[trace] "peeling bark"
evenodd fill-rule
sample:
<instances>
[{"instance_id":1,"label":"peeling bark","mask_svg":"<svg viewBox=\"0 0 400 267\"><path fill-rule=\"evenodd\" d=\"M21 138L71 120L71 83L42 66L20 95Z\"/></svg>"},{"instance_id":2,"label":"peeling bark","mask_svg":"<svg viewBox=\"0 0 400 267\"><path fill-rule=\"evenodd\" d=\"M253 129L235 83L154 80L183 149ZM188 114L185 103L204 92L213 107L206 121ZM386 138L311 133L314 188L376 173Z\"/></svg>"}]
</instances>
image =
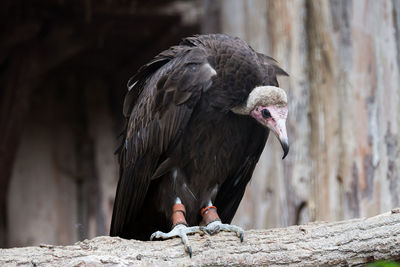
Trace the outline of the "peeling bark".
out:
<instances>
[{"instance_id":1,"label":"peeling bark","mask_svg":"<svg viewBox=\"0 0 400 267\"><path fill-rule=\"evenodd\" d=\"M338 222L319 222L285 228L264 230L250 230L245 233L245 241L241 244L238 238L231 233L220 233L214 236L202 235L196 235L189 237L193 251L193 259L185 253L180 240L176 238L171 240L155 242L147 242L102 236L80 242L70 246L62 246L42 245L34 247L13 248L0 250L0 265L45 266L96 266L100 265L115 266L183 266L245 266L264 265L275 266L279 265L306 266L347 266L363 264L377 260L384 259L395 260L400 259L400 209L395 209L388 213L366 219L356 219Z\"/></svg>"}]
</instances>

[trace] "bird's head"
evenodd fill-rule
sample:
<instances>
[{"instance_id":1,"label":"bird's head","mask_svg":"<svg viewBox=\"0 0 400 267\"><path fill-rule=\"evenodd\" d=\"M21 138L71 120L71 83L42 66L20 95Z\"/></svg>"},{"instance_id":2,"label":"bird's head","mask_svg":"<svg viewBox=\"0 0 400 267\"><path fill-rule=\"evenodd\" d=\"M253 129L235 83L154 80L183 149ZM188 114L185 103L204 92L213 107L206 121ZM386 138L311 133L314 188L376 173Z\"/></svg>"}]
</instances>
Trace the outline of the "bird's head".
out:
<instances>
[{"instance_id":1,"label":"bird's head","mask_svg":"<svg viewBox=\"0 0 400 267\"><path fill-rule=\"evenodd\" d=\"M249 115L258 121L262 125L268 128L276 135L280 142L284 152L283 158L285 158L288 153L289 149L287 133L285 124L288 112L287 103L287 96L284 90L278 87L272 86L259 86L252 90L245 103L236 107L232 108L232 111L237 114L245 115Z\"/></svg>"}]
</instances>

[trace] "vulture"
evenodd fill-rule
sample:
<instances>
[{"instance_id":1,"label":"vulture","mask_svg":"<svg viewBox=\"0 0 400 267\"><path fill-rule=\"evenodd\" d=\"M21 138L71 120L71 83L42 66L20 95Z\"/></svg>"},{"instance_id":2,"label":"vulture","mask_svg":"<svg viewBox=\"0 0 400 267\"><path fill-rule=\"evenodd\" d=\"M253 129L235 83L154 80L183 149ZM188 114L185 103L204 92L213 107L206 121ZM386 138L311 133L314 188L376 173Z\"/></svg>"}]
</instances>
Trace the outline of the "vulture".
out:
<instances>
[{"instance_id":1,"label":"vulture","mask_svg":"<svg viewBox=\"0 0 400 267\"><path fill-rule=\"evenodd\" d=\"M123 112L126 119L126 126L122 134L123 141L117 152L119 156L119 179L113 211L110 235L124 238L141 240L180 237L188 254L193 255L186 235L198 232L212 234L222 231L233 231L243 242L243 231L240 227L229 224L234 216L268 137L270 130L278 138L283 149L283 158L287 155L289 148L285 123L288 112L286 92L278 86L277 75L289 75L278 66L273 58L257 52L241 39L221 34L209 34L185 38L179 44L162 52L141 68L128 82L128 91L124 99Z\"/></svg>"}]
</instances>

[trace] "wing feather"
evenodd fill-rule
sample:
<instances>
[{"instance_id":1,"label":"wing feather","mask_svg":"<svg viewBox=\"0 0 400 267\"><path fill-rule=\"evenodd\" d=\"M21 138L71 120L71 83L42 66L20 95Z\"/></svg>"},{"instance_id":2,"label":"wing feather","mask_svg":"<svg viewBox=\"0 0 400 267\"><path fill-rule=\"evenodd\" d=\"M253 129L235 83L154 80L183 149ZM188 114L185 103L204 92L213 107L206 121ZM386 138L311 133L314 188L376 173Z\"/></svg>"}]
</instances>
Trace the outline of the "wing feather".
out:
<instances>
[{"instance_id":1,"label":"wing feather","mask_svg":"<svg viewBox=\"0 0 400 267\"><path fill-rule=\"evenodd\" d=\"M244 194L246 187L252 176L253 172L267 140L269 131L265 129L259 129L254 131L254 140L262 140L262 143L250 141L246 153L247 156L244 162L238 167L237 171L222 184L219 190L214 204L218 209L218 213L222 222L225 223L230 223L234 216Z\"/></svg>"},{"instance_id":2,"label":"wing feather","mask_svg":"<svg viewBox=\"0 0 400 267\"><path fill-rule=\"evenodd\" d=\"M143 204L151 180L159 177L166 169L167 163L163 163L163 155L180 137L190 119L193 110L203 93L211 84L214 73L208 68L203 67L207 62L205 53L202 49L195 47L180 46L171 48L163 52L148 64L142 67L139 71L128 83L129 91L124 102L124 114L129 117L124 136L124 145L119 149L120 169L120 176L115 200L110 234L129 238L130 229L134 223L136 215ZM157 171L161 164L161 171Z\"/></svg>"}]
</instances>

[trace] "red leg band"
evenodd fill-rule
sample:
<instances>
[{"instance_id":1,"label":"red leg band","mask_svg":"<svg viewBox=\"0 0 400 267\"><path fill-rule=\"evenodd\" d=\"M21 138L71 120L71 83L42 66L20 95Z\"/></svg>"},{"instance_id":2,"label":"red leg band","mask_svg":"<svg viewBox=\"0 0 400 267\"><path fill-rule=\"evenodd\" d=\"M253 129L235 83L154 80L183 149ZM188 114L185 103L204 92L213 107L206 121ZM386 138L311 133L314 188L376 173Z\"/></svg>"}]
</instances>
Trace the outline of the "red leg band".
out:
<instances>
[{"instance_id":1,"label":"red leg band","mask_svg":"<svg viewBox=\"0 0 400 267\"><path fill-rule=\"evenodd\" d=\"M186 211L184 205L180 203L177 203L173 205L172 222L173 227L174 227L179 224L183 224L187 226L187 223L185 217Z\"/></svg>"},{"instance_id":2,"label":"red leg band","mask_svg":"<svg viewBox=\"0 0 400 267\"><path fill-rule=\"evenodd\" d=\"M201 210L201 215L204 216L205 212L206 214L208 210L211 209L215 209L216 212L217 210L218 209L214 206L209 206L207 207L206 207L202 209Z\"/></svg>"},{"instance_id":3,"label":"red leg band","mask_svg":"<svg viewBox=\"0 0 400 267\"><path fill-rule=\"evenodd\" d=\"M206 225L212 222L216 221L220 221L220 219L217 213L217 208L214 206L210 206L203 208L201 211L201 216L202 214L204 224Z\"/></svg>"}]
</instances>

